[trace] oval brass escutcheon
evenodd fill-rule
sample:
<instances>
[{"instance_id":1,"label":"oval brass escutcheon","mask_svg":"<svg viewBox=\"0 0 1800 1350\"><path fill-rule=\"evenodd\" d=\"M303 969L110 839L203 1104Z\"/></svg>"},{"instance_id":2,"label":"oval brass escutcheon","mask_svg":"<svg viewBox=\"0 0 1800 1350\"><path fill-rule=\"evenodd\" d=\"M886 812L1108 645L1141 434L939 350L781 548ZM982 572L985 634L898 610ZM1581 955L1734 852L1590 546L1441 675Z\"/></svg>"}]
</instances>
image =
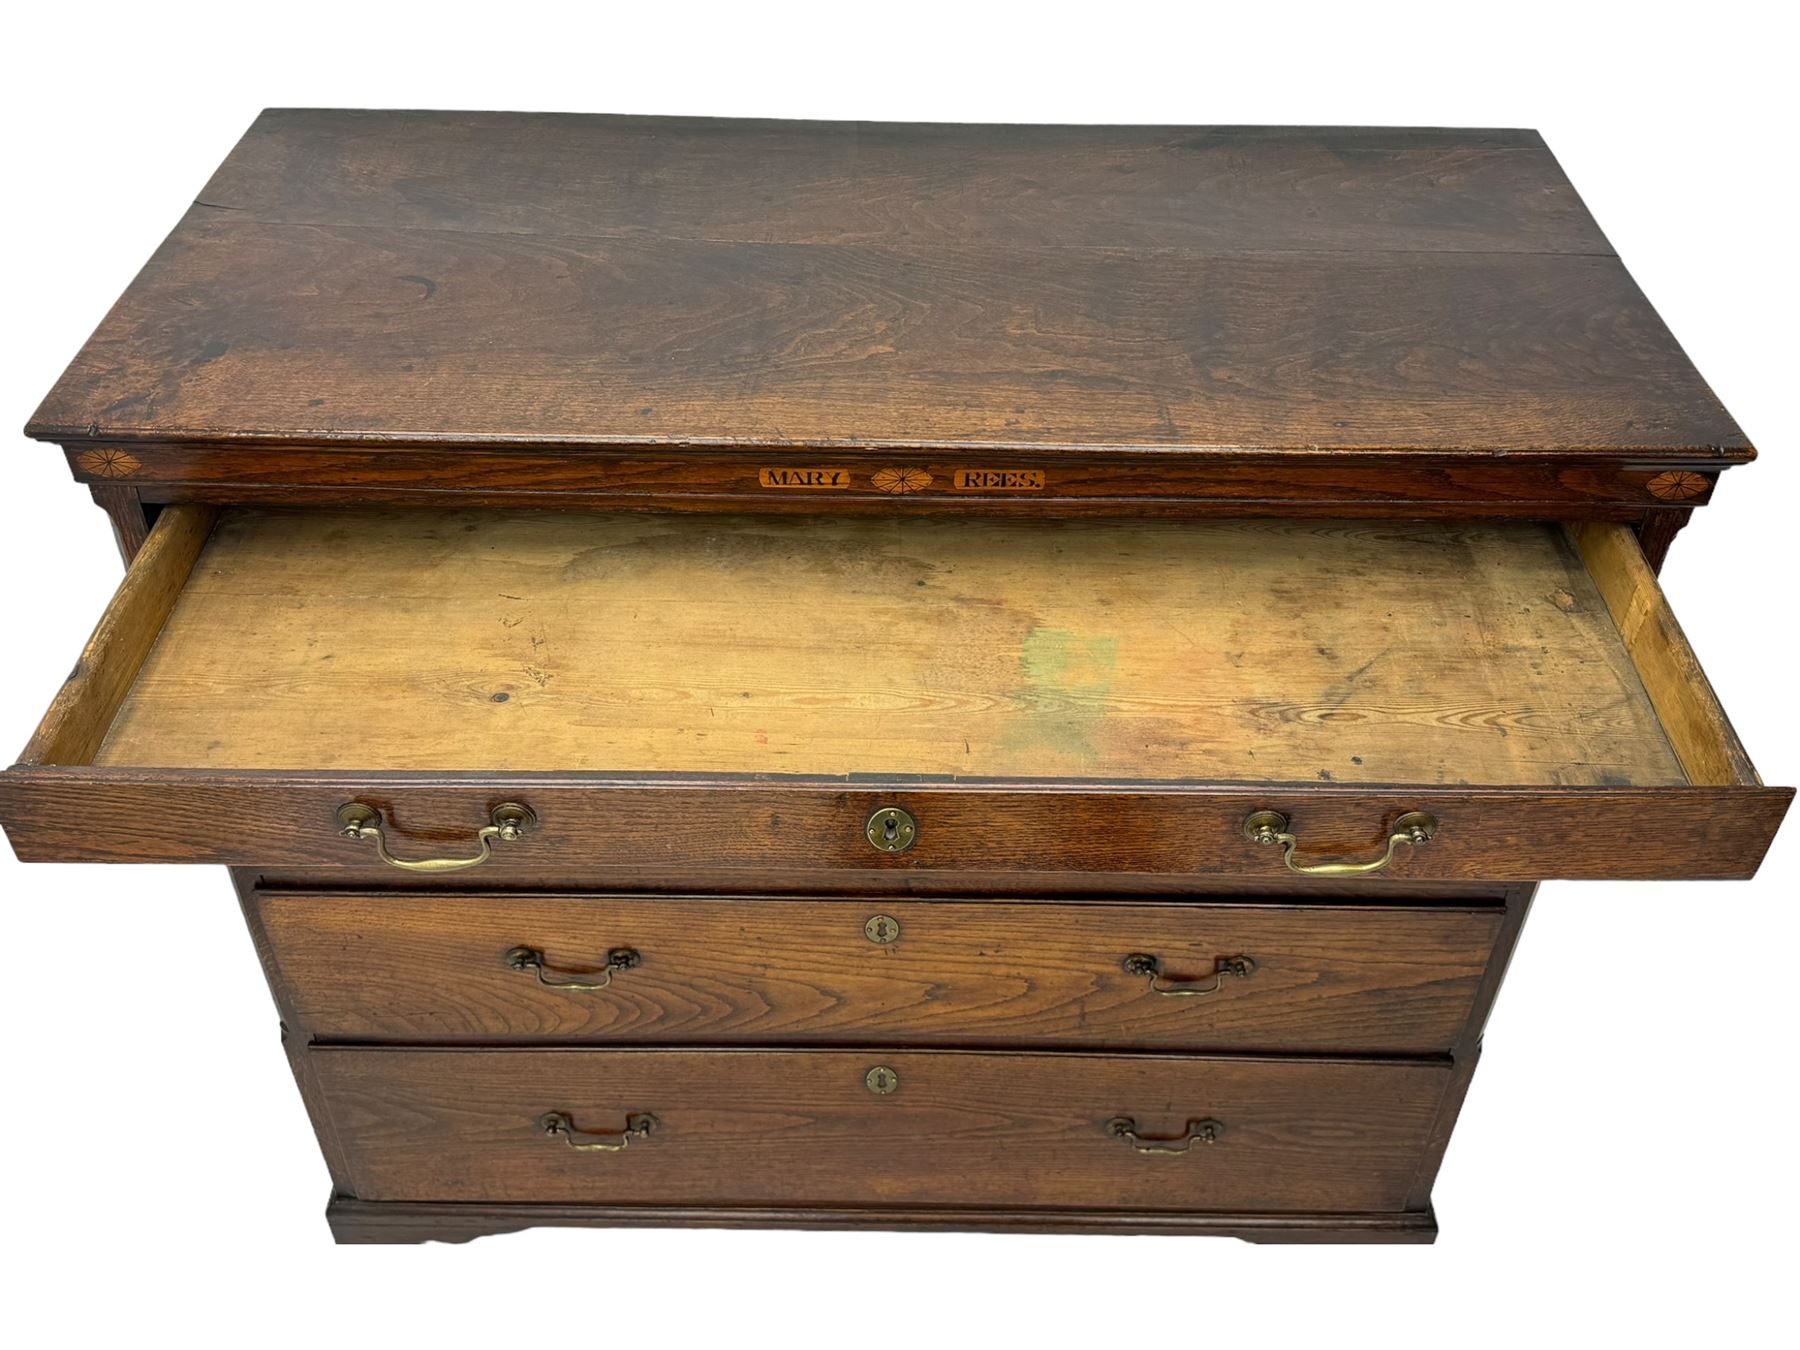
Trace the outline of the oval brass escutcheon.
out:
<instances>
[{"instance_id":1,"label":"oval brass escutcheon","mask_svg":"<svg viewBox=\"0 0 1800 1350\"><path fill-rule=\"evenodd\" d=\"M900 852L910 847L917 837L917 823L909 813L899 807L888 807L876 811L869 819L865 828L866 837L876 849L887 852Z\"/></svg>"},{"instance_id":2,"label":"oval brass escutcheon","mask_svg":"<svg viewBox=\"0 0 1800 1350\"><path fill-rule=\"evenodd\" d=\"M899 1078L895 1069L884 1065L877 1065L867 1071L864 1081L868 1090L877 1095L887 1095L893 1093L898 1087Z\"/></svg>"},{"instance_id":3,"label":"oval brass escutcheon","mask_svg":"<svg viewBox=\"0 0 1800 1350\"><path fill-rule=\"evenodd\" d=\"M880 945L886 945L896 940L900 933L900 924L894 917L884 914L878 914L869 918L864 925L864 932L870 942Z\"/></svg>"}]
</instances>

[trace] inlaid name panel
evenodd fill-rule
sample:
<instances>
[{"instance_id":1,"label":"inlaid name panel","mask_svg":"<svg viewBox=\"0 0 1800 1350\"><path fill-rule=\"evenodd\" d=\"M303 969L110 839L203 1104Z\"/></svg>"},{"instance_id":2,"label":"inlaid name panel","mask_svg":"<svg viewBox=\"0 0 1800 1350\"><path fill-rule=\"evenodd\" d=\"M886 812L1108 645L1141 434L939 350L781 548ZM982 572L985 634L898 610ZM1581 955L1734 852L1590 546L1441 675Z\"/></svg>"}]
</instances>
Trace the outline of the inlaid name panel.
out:
<instances>
[{"instance_id":1,"label":"inlaid name panel","mask_svg":"<svg viewBox=\"0 0 1800 1350\"><path fill-rule=\"evenodd\" d=\"M787 447L759 452L691 446L669 449L467 447L451 452L427 444L361 448L334 444L242 446L121 442L71 446L67 455L76 479L96 486L129 487L150 501L205 500L234 503L280 499L298 485L317 503L541 505L550 493L558 506L848 514L940 513L1037 517L1127 513L1216 514L1275 509L1318 516L1393 516L1397 504L1424 514L1465 514L1475 505L1485 517L1629 519L1707 504L1726 458L1698 451L1682 469L1635 457L1581 464L1526 451L1455 457L1414 454L1403 463L1358 453L1260 455L1232 448L999 454L956 448Z\"/></svg>"}]
</instances>

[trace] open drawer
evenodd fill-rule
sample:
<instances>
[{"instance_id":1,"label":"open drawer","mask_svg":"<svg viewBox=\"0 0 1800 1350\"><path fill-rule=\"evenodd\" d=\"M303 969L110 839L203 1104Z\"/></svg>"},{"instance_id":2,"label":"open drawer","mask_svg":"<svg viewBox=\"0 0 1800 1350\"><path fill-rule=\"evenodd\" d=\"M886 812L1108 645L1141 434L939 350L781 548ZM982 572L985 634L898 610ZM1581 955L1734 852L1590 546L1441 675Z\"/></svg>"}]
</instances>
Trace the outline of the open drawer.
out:
<instances>
[{"instance_id":1,"label":"open drawer","mask_svg":"<svg viewBox=\"0 0 1800 1350\"><path fill-rule=\"evenodd\" d=\"M0 819L21 859L369 868L377 857L514 879L579 867L603 885L610 866L745 869L850 869L1223 874L1300 883L1302 874L1421 880L1746 877L1755 872L1793 793L1761 785L1626 527L1614 525L1272 521L1149 522L608 515L490 510L225 510L176 505L166 510L18 765L0 776Z\"/></svg>"}]
</instances>

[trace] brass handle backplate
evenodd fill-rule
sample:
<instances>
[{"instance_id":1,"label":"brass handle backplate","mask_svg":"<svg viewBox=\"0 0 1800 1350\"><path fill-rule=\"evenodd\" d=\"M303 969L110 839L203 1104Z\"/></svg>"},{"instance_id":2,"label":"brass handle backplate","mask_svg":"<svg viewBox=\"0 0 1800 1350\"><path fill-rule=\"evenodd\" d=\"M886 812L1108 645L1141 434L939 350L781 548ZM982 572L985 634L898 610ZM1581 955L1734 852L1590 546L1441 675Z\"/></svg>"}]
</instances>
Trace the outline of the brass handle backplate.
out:
<instances>
[{"instance_id":1,"label":"brass handle backplate","mask_svg":"<svg viewBox=\"0 0 1800 1350\"><path fill-rule=\"evenodd\" d=\"M1187 1122L1183 1134L1172 1138L1147 1137L1138 1133L1135 1119L1128 1117L1116 1117L1106 1123L1105 1130L1109 1136L1125 1141L1137 1152L1150 1155L1173 1156L1188 1153L1196 1143L1209 1144L1215 1143L1225 1130L1219 1121L1210 1118L1192 1119Z\"/></svg>"},{"instance_id":2,"label":"brass handle backplate","mask_svg":"<svg viewBox=\"0 0 1800 1350\"><path fill-rule=\"evenodd\" d=\"M1244 837L1257 844L1282 846L1284 864L1292 871L1304 875L1325 877L1363 875L1381 871L1392 861L1398 846L1419 847L1430 841L1438 831L1439 823L1436 817L1426 812L1410 811L1398 817L1389 831L1385 851L1376 859L1358 863L1342 863L1332 862L1305 864L1294 861L1299 840L1288 828L1288 817L1276 811L1264 810L1252 813L1245 821L1242 830Z\"/></svg>"},{"instance_id":3,"label":"brass handle backplate","mask_svg":"<svg viewBox=\"0 0 1800 1350\"><path fill-rule=\"evenodd\" d=\"M495 806L490 813L490 823L476 831L480 851L472 857L411 860L395 857L388 849L381 812L363 803L352 801L339 807L336 816L338 831L345 838L372 841L381 860L394 867L414 872L441 873L471 868L487 861L491 855L493 840L516 841L537 824L536 814L524 805L508 802Z\"/></svg>"},{"instance_id":4,"label":"brass handle backplate","mask_svg":"<svg viewBox=\"0 0 1800 1350\"><path fill-rule=\"evenodd\" d=\"M1162 978L1160 958L1152 954L1135 953L1124 958L1123 969L1130 975L1148 978L1149 988L1156 994L1167 997L1196 997L1218 993L1227 978L1248 978L1256 971L1256 961L1245 955L1240 955L1216 958L1212 978L1208 981L1167 981Z\"/></svg>"},{"instance_id":5,"label":"brass handle backplate","mask_svg":"<svg viewBox=\"0 0 1800 1350\"><path fill-rule=\"evenodd\" d=\"M590 992L608 988L616 973L638 967L644 959L636 949L625 947L611 949L607 954L604 968L597 980L553 976L541 950L526 946L515 946L506 953L504 959L507 966L516 971L533 971L540 984L550 988L573 992Z\"/></svg>"},{"instance_id":6,"label":"brass handle backplate","mask_svg":"<svg viewBox=\"0 0 1800 1350\"><path fill-rule=\"evenodd\" d=\"M582 1152L617 1152L625 1150L633 1139L647 1138L661 1123L650 1113L634 1113L627 1116L624 1130L616 1133L599 1133L577 1130L570 1116L562 1112L549 1112L539 1117L534 1124L546 1135L553 1138L560 1137L571 1149Z\"/></svg>"}]
</instances>

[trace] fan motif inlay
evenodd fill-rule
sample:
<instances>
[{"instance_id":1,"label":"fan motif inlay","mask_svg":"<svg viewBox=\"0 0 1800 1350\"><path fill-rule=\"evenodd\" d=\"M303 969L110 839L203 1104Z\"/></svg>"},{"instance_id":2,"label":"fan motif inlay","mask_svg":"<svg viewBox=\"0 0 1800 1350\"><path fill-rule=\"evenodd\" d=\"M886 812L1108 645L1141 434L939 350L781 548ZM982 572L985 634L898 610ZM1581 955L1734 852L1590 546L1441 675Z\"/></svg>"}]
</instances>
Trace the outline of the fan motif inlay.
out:
<instances>
[{"instance_id":1,"label":"fan motif inlay","mask_svg":"<svg viewBox=\"0 0 1800 1350\"><path fill-rule=\"evenodd\" d=\"M1665 500L1687 500L1701 495L1707 490L1708 482L1704 476L1696 472L1682 470L1659 473L1648 481L1647 488L1653 495Z\"/></svg>"},{"instance_id":2,"label":"fan motif inlay","mask_svg":"<svg viewBox=\"0 0 1800 1350\"><path fill-rule=\"evenodd\" d=\"M140 468L140 461L130 453L119 449L100 449L82 452L77 459L77 464L83 472L100 477L111 478L128 476Z\"/></svg>"},{"instance_id":3,"label":"fan motif inlay","mask_svg":"<svg viewBox=\"0 0 1800 1350\"><path fill-rule=\"evenodd\" d=\"M874 487L883 492L896 495L903 495L923 490L933 482L933 475L924 469L916 468L884 468L874 472L871 480Z\"/></svg>"}]
</instances>

